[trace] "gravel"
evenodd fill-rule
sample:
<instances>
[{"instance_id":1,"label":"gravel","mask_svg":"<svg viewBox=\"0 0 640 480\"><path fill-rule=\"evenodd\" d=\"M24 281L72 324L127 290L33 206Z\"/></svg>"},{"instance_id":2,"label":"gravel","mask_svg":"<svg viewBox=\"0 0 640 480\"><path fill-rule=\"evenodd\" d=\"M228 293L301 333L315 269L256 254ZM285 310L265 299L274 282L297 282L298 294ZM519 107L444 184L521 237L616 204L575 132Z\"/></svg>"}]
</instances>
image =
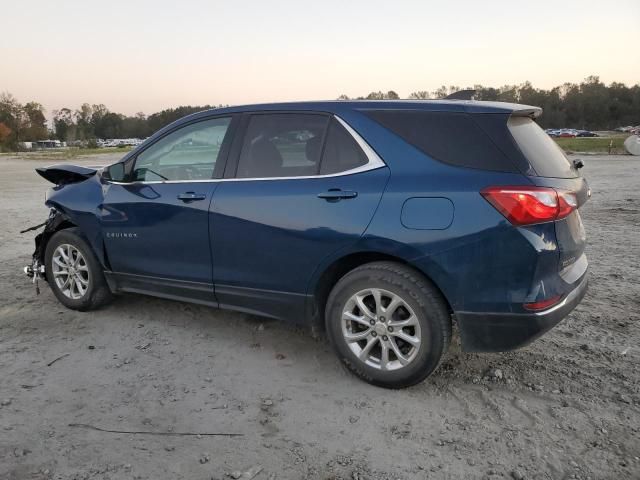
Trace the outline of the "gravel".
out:
<instances>
[{"instance_id":1,"label":"gravel","mask_svg":"<svg viewBox=\"0 0 640 480\"><path fill-rule=\"evenodd\" d=\"M431 378L415 387L399 391L379 389L357 380L339 364L325 340L315 340L305 331L270 320L188 304L133 295L124 296L100 311L84 313L63 309L45 285L39 297L21 270L32 254L34 231L20 236L18 231L43 221L48 213L42 203L47 184L32 169L52 162L1 156L0 192L0 392L0 478L103 479L222 479L235 472L242 478L271 479L410 479L415 478L640 479L640 236L640 158L587 156L583 171L593 190L592 200L581 210L589 240L590 290L582 304L556 328L523 350L500 354L463 354L456 335L446 360ZM92 425L107 430L155 432L238 433L243 436L173 436L117 433L70 427L71 423ZM116 159L95 157L78 162L88 166Z\"/></svg>"}]
</instances>

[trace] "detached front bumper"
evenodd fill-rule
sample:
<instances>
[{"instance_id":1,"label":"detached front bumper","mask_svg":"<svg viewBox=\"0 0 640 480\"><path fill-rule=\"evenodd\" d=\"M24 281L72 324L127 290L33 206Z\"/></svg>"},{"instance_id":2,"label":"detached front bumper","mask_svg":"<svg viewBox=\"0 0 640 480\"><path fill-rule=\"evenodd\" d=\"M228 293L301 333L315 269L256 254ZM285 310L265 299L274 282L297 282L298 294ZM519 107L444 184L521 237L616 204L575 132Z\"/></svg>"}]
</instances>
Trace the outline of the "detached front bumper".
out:
<instances>
[{"instance_id":1,"label":"detached front bumper","mask_svg":"<svg viewBox=\"0 0 640 480\"><path fill-rule=\"evenodd\" d=\"M554 327L572 311L580 302L586 293L588 284L586 273L579 285L566 296L560 303L545 311L528 313L492 313L456 312L456 316L460 329L463 350L467 352L499 352L513 350L526 345Z\"/></svg>"}]
</instances>

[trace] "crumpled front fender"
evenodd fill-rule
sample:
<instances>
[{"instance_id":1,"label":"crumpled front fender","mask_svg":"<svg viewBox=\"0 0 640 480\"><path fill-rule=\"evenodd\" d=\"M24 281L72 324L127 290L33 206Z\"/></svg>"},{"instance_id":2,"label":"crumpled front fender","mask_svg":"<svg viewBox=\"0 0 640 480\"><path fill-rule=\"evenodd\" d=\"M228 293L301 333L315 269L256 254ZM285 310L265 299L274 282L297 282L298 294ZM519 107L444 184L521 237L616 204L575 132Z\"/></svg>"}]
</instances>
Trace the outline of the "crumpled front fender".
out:
<instances>
[{"instance_id":1,"label":"crumpled front fender","mask_svg":"<svg viewBox=\"0 0 640 480\"><path fill-rule=\"evenodd\" d=\"M53 210L40 239L36 238L36 252L40 261L44 261L44 253L46 249L46 245L51 235L62 228L76 227L91 246L94 253L103 267L107 267L104 249L101 226L99 221L98 214L102 206L104 186L98 174L82 182L56 186L49 190L45 204Z\"/></svg>"}]
</instances>

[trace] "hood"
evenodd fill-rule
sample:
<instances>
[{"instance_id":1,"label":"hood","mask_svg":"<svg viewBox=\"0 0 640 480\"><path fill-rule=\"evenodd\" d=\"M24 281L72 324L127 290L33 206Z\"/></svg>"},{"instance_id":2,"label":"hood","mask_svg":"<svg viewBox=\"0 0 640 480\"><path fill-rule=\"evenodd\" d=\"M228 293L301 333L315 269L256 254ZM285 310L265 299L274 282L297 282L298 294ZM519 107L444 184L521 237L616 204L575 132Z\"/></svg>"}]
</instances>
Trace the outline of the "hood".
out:
<instances>
[{"instance_id":1,"label":"hood","mask_svg":"<svg viewBox=\"0 0 640 480\"><path fill-rule=\"evenodd\" d=\"M81 182L96 174L98 168L78 166L77 165L59 164L41 168L36 168L36 172L45 179L57 185L62 185Z\"/></svg>"}]
</instances>

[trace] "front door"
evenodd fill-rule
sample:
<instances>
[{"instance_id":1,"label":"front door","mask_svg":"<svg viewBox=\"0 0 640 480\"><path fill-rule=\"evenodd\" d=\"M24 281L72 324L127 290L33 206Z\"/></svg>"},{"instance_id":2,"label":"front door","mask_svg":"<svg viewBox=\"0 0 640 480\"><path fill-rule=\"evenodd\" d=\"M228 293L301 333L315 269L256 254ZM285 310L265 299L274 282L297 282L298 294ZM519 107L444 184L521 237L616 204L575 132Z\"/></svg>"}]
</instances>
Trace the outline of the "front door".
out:
<instances>
[{"instance_id":1,"label":"front door","mask_svg":"<svg viewBox=\"0 0 640 480\"><path fill-rule=\"evenodd\" d=\"M185 297L191 289L199 299L213 301L212 266L208 221L209 206L217 183L213 179L223 152L231 117L210 119L186 125L164 136L136 156L128 183L109 183L100 215L107 257L112 271L126 290L157 290L166 296Z\"/></svg>"},{"instance_id":2,"label":"front door","mask_svg":"<svg viewBox=\"0 0 640 480\"><path fill-rule=\"evenodd\" d=\"M237 172L234 179L221 182L214 195L212 206L211 236L214 259L214 282L219 305L275 317L302 321L309 278L325 257L356 242L364 232L376 209L390 172L371 150L369 158L343 123L336 118L326 115L294 113L256 114L249 117L237 158Z\"/></svg>"}]
</instances>

